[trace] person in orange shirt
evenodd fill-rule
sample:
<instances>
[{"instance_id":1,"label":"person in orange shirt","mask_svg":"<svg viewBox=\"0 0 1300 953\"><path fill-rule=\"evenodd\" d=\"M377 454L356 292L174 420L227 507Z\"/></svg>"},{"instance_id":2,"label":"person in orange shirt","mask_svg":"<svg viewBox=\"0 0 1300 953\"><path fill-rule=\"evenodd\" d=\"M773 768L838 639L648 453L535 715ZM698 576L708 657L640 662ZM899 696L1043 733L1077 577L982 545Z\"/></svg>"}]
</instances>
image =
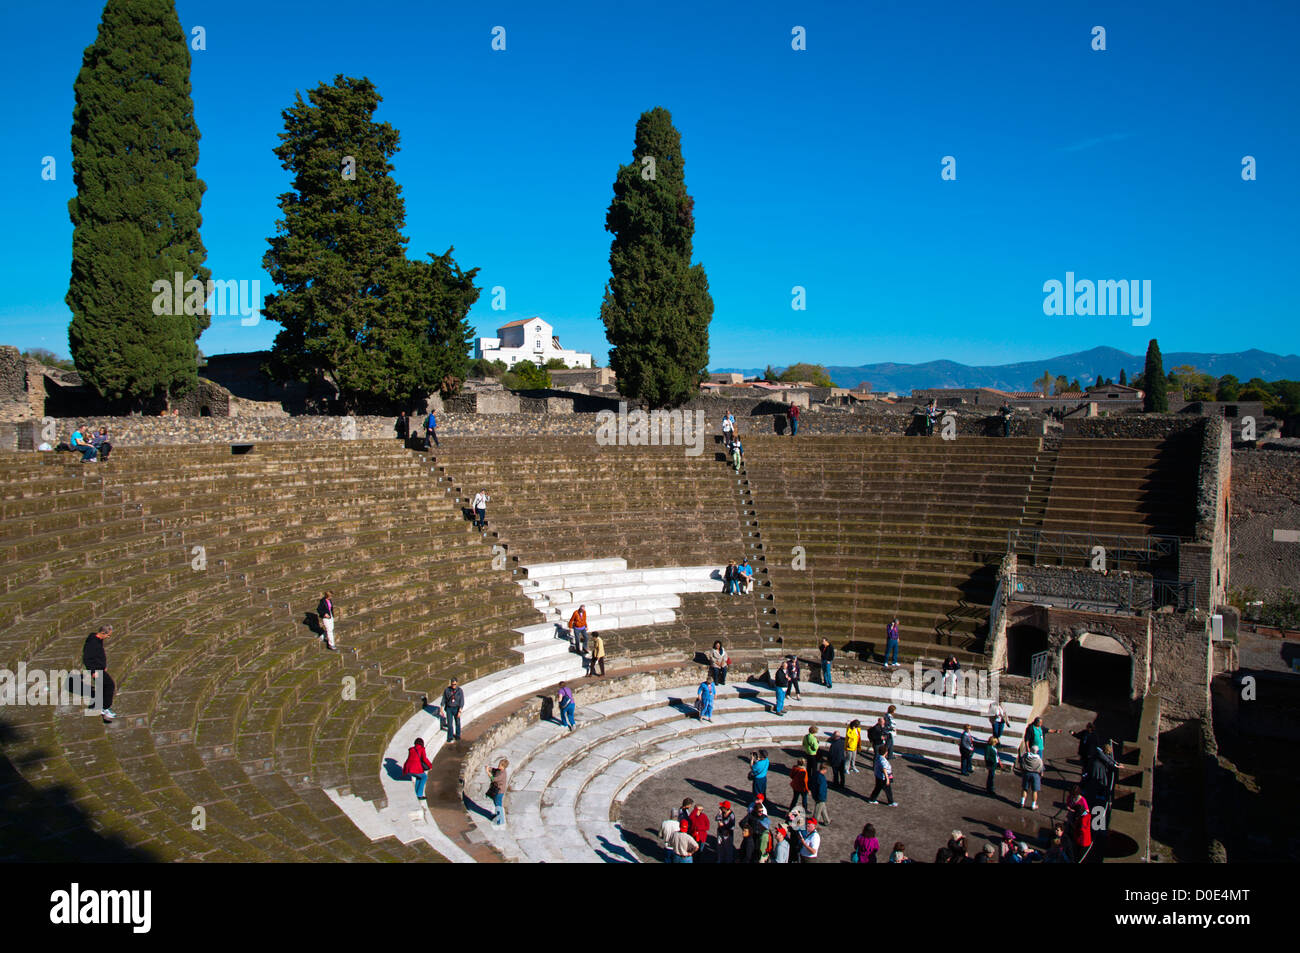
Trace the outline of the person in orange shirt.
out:
<instances>
[{"instance_id":1,"label":"person in orange shirt","mask_svg":"<svg viewBox=\"0 0 1300 953\"><path fill-rule=\"evenodd\" d=\"M585 654L586 648L588 626L585 605L580 605L570 618L568 624L573 647L579 654Z\"/></svg>"}]
</instances>

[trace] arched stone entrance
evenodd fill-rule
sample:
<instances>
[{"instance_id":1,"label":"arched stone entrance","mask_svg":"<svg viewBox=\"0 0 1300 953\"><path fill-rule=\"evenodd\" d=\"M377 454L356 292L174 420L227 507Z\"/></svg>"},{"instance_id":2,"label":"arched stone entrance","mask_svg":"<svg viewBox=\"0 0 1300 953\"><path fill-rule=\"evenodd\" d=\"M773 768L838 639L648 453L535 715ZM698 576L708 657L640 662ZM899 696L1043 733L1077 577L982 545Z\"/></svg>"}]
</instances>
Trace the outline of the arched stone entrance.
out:
<instances>
[{"instance_id":1,"label":"arched stone entrance","mask_svg":"<svg viewBox=\"0 0 1300 953\"><path fill-rule=\"evenodd\" d=\"M1131 652L1123 642L1111 636L1085 631L1070 639L1062 646L1060 656L1060 697L1064 703L1092 707L1127 703L1133 696L1134 661Z\"/></svg>"}]
</instances>

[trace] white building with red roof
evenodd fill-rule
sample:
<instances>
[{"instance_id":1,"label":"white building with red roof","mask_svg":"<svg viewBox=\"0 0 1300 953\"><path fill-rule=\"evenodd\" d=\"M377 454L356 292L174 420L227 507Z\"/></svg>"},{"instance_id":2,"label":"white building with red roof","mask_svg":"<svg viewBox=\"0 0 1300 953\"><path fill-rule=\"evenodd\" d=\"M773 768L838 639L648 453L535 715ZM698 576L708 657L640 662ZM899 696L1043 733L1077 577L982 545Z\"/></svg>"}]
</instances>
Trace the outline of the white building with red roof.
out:
<instances>
[{"instance_id":1,"label":"white building with red roof","mask_svg":"<svg viewBox=\"0 0 1300 953\"><path fill-rule=\"evenodd\" d=\"M511 367L523 360L542 365L553 359L563 360L569 368L592 368L592 354L562 348L558 337L554 335L552 326L537 316L532 318L514 321L499 327L497 337L481 337L476 340L475 357L490 361L501 360Z\"/></svg>"}]
</instances>

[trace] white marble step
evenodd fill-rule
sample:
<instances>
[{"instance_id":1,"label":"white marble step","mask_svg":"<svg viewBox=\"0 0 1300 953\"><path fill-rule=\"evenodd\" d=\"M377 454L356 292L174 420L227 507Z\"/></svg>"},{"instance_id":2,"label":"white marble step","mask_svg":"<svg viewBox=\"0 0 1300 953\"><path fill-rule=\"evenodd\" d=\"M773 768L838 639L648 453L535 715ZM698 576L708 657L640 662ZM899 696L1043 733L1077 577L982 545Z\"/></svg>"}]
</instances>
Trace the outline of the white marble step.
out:
<instances>
[{"instance_id":1,"label":"white marble step","mask_svg":"<svg viewBox=\"0 0 1300 953\"><path fill-rule=\"evenodd\" d=\"M542 642L534 642L512 647L512 651L519 654L525 663L532 663L544 660L566 656L571 653L570 644L567 640L552 639ZM579 658L578 654L572 653L575 659Z\"/></svg>"},{"instance_id":2,"label":"white marble step","mask_svg":"<svg viewBox=\"0 0 1300 953\"><path fill-rule=\"evenodd\" d=\"M520 585L529 593L550 592L560 590L600 589L615 586L653 585L679 583L683 585L711 580L721 587L720 569L715 566L674 567L564 574L520 580Z\"/></svg>"},{"instance_id":3,"label":"white marble step","mask_svg":"<svg viewBox=\"0 0 1300 953\"><path fill-rule=\"evenodd\" d=\"M626 559L611 557L589 560L579 560L529 564L523 567L529 579L535 582L552 577L594 572L606 572L626 570Z\"/></svg>"},{"instance_id":4,"label":"white marble step","mask_svg":"<svg viewBox=\"0 0 1300 953\"><path fill-rule=\"evenodd\" d=\"M587 605L589 609L592 603L622 598L640 598L688 592L695 593L716 593L723 596L721 580L703 579L681 582L616 585L573 590L525 591L537 606L548 605L570 613L580 605Z\"/></svg>"}]
</instances>

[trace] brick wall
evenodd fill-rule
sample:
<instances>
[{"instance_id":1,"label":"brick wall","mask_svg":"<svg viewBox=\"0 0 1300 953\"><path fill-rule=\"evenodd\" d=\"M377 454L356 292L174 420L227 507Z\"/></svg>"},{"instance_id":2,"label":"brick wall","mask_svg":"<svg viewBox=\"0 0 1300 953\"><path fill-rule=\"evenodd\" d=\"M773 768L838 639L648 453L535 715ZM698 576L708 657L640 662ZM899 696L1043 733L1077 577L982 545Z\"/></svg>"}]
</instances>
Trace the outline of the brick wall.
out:
<instances>
[{"instance_id":1,"label":"brick wall","mask_svg":"<svg viewBox=\"0 0 1300 953\"><path fill-rule=\"evenodd\" d=\"M1154 613L1150 620L1152 652L1152 690L1158 692L1162 699L1161 719L1163 727L1204 716L1210 710L1210 684L1212 659L1211 638L1205 614L1199 613Z\"/></svg>"},{"instance_id":2,"label":"brick wall","mask_svg":"<svg viewBox=\"0 0 1300 953\"><path fill-rule=\"evenodd\" d=\"M1257 449L1236 449L1231 456L1233 469L1230 500L1231 554L1231 584L1234 589L1254 585L1266 599L1283 589L1300 587L1300 544L1273 542L1273 529L1300 529L1300 453L1287 450Z\"/></svg>"}]
</instances>

